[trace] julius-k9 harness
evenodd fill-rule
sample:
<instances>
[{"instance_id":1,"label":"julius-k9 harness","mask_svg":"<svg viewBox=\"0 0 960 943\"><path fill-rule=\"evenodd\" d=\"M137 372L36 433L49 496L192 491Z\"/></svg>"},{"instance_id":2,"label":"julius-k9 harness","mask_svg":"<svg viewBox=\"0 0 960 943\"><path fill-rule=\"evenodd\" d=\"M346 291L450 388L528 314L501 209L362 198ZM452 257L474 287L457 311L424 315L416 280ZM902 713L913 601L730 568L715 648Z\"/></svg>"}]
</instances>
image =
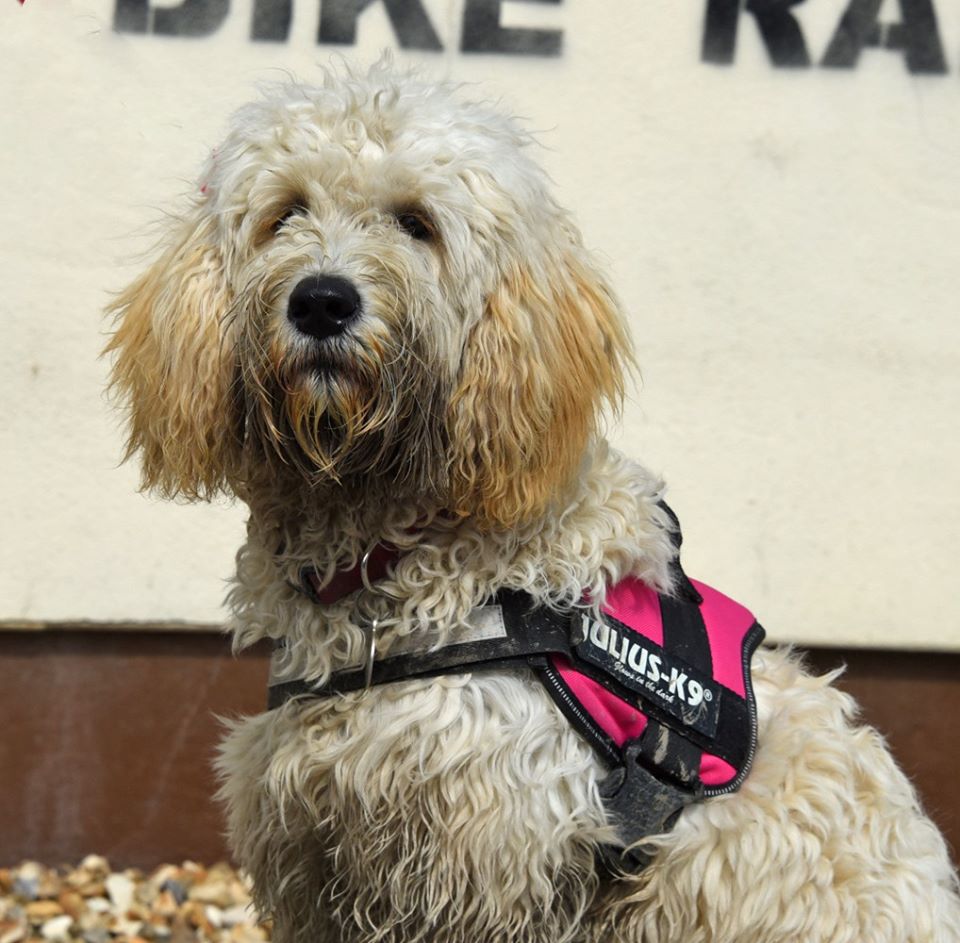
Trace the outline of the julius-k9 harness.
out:
<instances>
[{"instance_id":1,"label":"julius-k9 harness","mask_svg":"<svg viewBox=\"0 0 960 943\"><path fill-rule=\"evenodd\" d=\"M304 678L270 684L269 707L274 709L293 697L326 697L397 681L479 671L531 668L564 715L612 769L600 787L604 805L623 845L602 852L609 865L629 870L641 867L648 861L637 844L645 837L668 830L686 805L737 790L749 770L756 744L756 714L749 663L765 632L748 610L705 584L686 578L677 559L675 566L676 595L662 595L635 578L628 578L608 589L602 610L578 608L563 612L536 605L527 593L503 589L471 614L468 629L439 649L411 650L408 638L385 659L373 659L373 635L367 664L335 673L320 688ZM299 589L319 604L329 603L360 585L360 577L340 576L338 586L319 587L315 571L303 568ZM390 551L378 549L372 566L384 574L390 562Z\"/></svg>"}]
</instances>

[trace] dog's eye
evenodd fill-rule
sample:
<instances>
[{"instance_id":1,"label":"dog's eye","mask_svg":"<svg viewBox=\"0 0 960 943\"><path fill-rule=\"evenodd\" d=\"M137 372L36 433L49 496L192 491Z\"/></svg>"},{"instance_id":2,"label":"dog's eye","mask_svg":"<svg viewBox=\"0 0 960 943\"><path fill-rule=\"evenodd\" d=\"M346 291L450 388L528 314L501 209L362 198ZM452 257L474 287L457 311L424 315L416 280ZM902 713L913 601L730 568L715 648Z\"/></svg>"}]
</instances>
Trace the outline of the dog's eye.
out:
<instances>
[{"instance_id":1,"label":"dog's eye","mask_svg":"<svg viewBox=\"0 0 960 943\"><path fill-rule=\"evenodd\" d=\"M306 207L301 203L296 203L289 206L274 222L271 226L271 230L274 234L278 233L291 218L297 215L302 215L306 213Z\"/></svg>"},{"instance_id":2,"label":"dog's eye","mask_svg":"<svg viewBox=\"0 0 960 943\"><path fill-rule=\"evenodd\" d=\"M398 225L413 239L421 241L432 241L436 235L435 225L432 220L423 210L404 210L396 213L395 217Z\"/></svg>"}]
</instances>

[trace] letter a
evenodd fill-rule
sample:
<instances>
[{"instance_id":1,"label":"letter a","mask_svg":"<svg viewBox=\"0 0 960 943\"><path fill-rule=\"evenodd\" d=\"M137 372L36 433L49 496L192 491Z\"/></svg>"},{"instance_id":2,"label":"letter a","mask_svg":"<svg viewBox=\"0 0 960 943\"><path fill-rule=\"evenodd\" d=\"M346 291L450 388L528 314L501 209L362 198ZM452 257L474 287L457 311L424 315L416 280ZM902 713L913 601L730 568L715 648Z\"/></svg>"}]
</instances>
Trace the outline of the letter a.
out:
<instances>
[{"instance_id":1,"label":"letter a","mask_svg":"<svg viewBox=\"0 0 960 943\"><path fill-rule=\"evenodd\" d=\"M866 46L904 52L907 69L914 74L942 74L947 72L935 11L930 0L899 0L902 19L900 23L884 24L878 22L877 18L883 0L851 0L829 44L821 64L833 68L853 68L857 63L862 49Z\"/></svg>"}]
</instances>

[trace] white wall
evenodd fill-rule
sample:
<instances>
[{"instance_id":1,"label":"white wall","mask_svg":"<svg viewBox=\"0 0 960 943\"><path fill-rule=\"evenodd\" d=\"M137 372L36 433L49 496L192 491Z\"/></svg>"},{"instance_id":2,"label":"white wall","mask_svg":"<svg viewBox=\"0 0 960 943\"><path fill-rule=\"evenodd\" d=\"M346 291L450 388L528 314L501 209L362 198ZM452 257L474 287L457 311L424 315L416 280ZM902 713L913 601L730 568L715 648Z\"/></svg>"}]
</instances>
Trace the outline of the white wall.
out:
<instances>
[{"instance_id":1,"label":"white wall","mask_svg":"<svg viewBox=\"0 0 960 943\"><path fill-rule=\"evenodd\" d=\"M741 15L733 63L703 62L704 2L615 0L504 4L501 23L562 31L560 56L465 54L458 47L465 1L423 0L444 52L397 54L437 74L480 83L538 128L561 199L576 212L589 243L603 254L630 313L644 375L615 440L665 476L684 527L687 570L750 605L775 639L842 644L960 648L960 580L956 579L960 456L955 431L960 369L956 306L960 211L960 8L935 4L946 74L911 73L903 51L866 47L853 69L771 65L752 17ZM119 466L121 430L103 400L102 307L139 267L135 255L150 246L149 226L178 193L189 191L230 110L252 96L254 83L292 71L307 80L334 53L369 59L396 42L380 0L360 16L357 46L317 45L318 0L297 0L287 42L250 42L252 0L232 0L223 26L203 38L115 32L113 0L8 1L0 6L0 172L6 193L0 203L0 396L6 407L1 425L0 619L11 623L85 620L214 622L242 529L242 508L168 506L137 494L135 468ZM821 61L844 11L844 0L807 0L794 8L812 62ZM899 4L886 3L879 19L898 21Z\"/></svg>"}]
</instances>

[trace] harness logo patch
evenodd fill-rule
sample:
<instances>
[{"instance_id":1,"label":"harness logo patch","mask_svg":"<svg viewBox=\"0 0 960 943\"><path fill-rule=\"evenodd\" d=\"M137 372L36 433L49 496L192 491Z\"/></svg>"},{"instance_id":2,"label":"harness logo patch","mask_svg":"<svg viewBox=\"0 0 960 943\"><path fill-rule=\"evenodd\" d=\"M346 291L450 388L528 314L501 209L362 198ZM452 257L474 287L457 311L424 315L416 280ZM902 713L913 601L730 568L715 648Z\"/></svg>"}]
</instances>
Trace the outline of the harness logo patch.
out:
<instances>
[{"instance_id":1,"label":"harness logo patch","mask_svg":"<svg viewBox=\"0 0 960 943\"><path fill-rule=\"evenodd\" d=\"M653 704L702 734L712 737L716 730L719 710L719 685L639 633L609 616L599 620L583 615L582 641L575 646L578 655L641 696L639 700Z\"/></svg>"}]
</instances>

